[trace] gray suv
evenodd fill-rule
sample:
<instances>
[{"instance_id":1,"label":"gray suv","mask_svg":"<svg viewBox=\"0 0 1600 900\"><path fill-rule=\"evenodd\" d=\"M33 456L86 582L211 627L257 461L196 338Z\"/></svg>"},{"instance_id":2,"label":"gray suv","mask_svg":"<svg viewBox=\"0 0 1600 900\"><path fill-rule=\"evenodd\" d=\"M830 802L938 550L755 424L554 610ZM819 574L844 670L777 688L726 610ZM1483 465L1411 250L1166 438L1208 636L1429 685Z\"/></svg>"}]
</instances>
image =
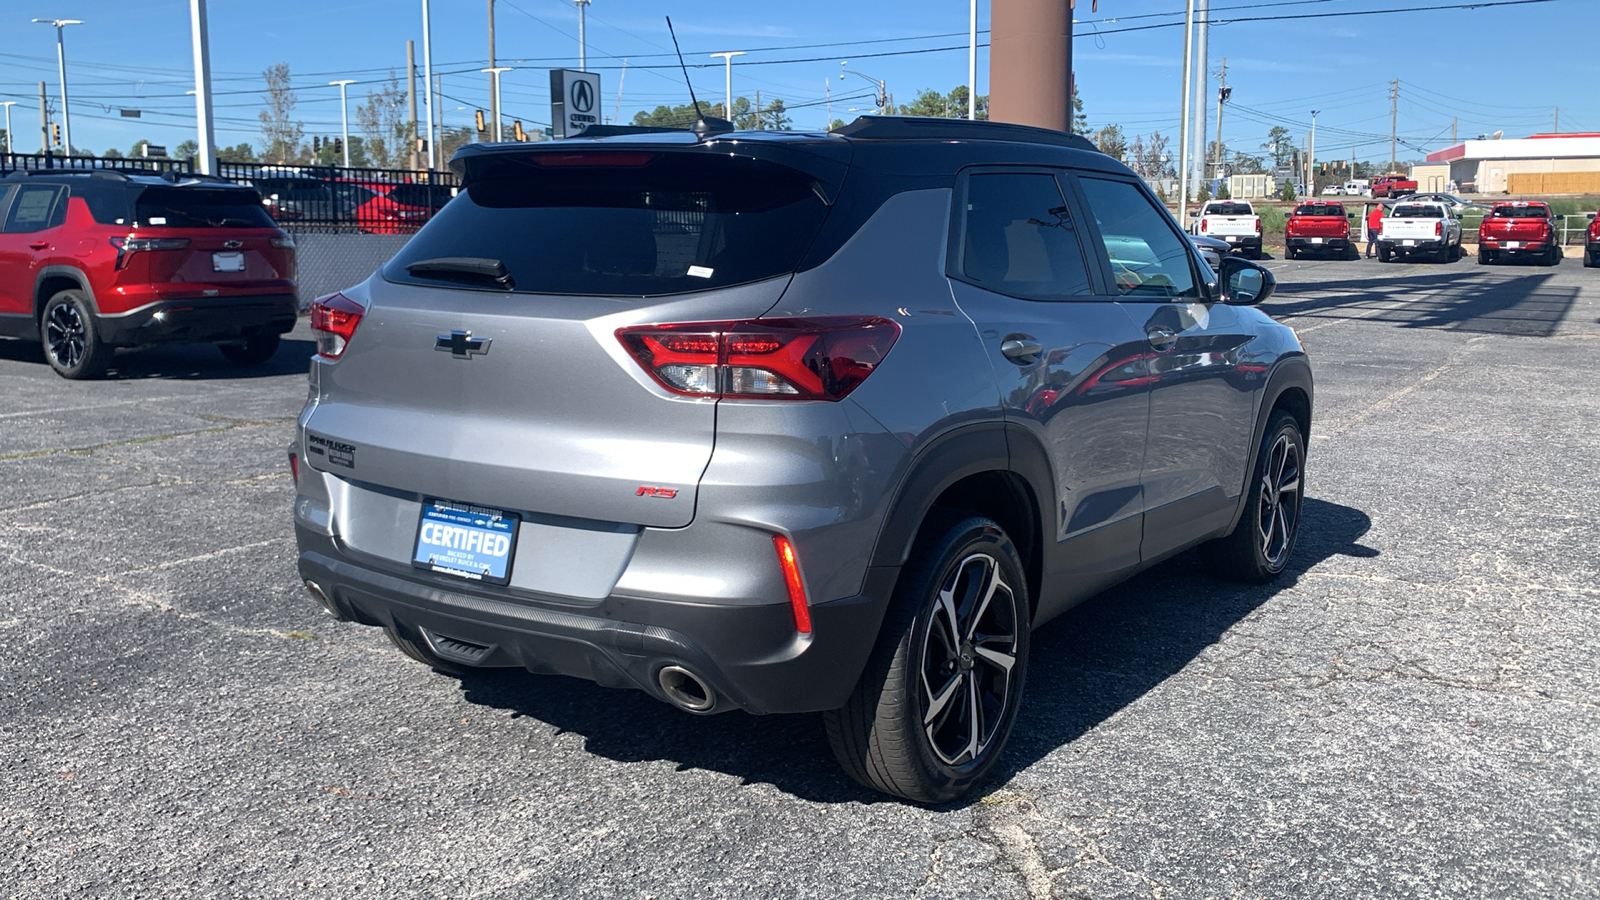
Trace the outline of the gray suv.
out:
<instances>
[{"instance_id":1,"label":"gray suv","mask_svg":"<svg viewBox=\"0 0 1600 900\"><path fill-rule=\"evenodd\" d=\"M1251 307L1272 293L1272 275L1245 259L1225 258L1216 274L1135 174L1079 138L1015 125L872 117L827 134L591 128L585 138L534 144L470 144L452 160L465 186L400 253L364 284L316 301L309 397L291 450L300 572L311 594L337 617L383 628L403 652L447 674L511 666L639 689L689 712L820 713L843 768L866 785L920 802L961 795L994 766L1018 713L1033 629L1108 586L1197 544L1223 574L1268 581L1287 567L1299 525L1313 379L1294 333Z\"/></svg>"}]
</instances>

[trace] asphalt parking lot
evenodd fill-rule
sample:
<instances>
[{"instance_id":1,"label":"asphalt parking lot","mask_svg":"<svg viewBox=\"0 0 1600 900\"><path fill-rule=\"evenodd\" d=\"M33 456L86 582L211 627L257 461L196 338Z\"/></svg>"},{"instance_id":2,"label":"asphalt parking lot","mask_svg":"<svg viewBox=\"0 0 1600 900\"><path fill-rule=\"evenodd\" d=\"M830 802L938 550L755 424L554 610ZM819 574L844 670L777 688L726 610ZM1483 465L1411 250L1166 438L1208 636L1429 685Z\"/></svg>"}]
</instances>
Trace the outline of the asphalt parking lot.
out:
<instances>
[{"instance_id":1,"label":"asphalt parking lot","mask_svg":"<svg viewBox=\"0 0 1600 900\"><path fill-rule=\"evenodd\" d=\"M1572 255L1559 268L1270 260L1282 283L1265 309L1297 327L1313 356L1317 379L1305 527L1290 578L1251 590L1207 578L1186 554L1054 621L1036 636L1025 704L999 778L969 802L928 810L862 790L836 769L816 717L689 716L643 696L568 679L498 671L458 682L405 659L377 630L332 622L302 590L295 572L286 453L311 345L303 324L269 367L238 370L207 347L125 353L103 383L59 380L31 345L0 343L0 859L0 896L890 897L1600 897L1600 478L1600 276Z\"/></svg>"}]
</instances>

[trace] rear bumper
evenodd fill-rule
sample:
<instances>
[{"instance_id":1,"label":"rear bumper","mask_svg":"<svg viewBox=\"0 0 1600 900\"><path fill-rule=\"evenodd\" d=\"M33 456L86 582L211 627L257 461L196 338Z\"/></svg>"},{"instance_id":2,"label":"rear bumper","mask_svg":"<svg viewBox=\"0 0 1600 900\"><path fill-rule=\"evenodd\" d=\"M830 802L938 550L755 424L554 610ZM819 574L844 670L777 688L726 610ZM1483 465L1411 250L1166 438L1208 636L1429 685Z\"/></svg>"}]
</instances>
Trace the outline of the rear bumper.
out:
<instances>
[{"instance_id":1,"label":"rear bumper","mask_svg":"<svg viewBox=\"0 0 1600 900\"><path fill-rule=\"evenodd\" d=\"M756 714L810 712L839 708L846 702L873 646L897 569L870 569L862 594L810 607L811 634L798 634L788 603L729 606L613 595L595 605L501 597L464 580L458 585L445 576L368 565L343 552L333 538L297 524L300 575L318 586L339 618L369 625L391 627L411 639L424 641L438 656L465 667L520 667L535 673L575 676L609 687L635 687L669 703L656 678L663 667L676 664L694 672L717 693L716 711L739 708Z\"/></svg>"},{"instance_id":2,"label":"rear bumper","mask_svg":"<svg viewBox=\"0 0 1600 900\"><path fill-rule=\"evenodd\" d=\"M1209 234L1201 236L1210 237L1227 242L1231 248L1254 250L1260 251L1262 244L1262 239L1260 235L1222 235Z\"/></svg>"},{"instance_id":3,"label":"rear bumper","mask_svg":"<svg viewBox=\"0 0 1600 900\"><path fill-rule=\"evenodd\" d=\"M1519 247L1511 248L1506 245L1511 242L1506 240L1480 238L1478 246L1480 250L1498 253L1514 254L1541 254L1547 251L1551 244L1549 240L1529 241L1517 241Z\"/></svg>"},{"instance_id":4,"label":"rear bumper","mask_svg":"<svg viewBox=\"0 0 1600 900\"><path fill-rule=\"evenodd\" d=\"M1288 249L1301 250L1345 250L1349 245L1348 237L1323 237L1319 239L1308 237L1297 237L1286 237L1286 245Z\"/></svg>"},{"instance_id":5,"label":"rear bumper","mask_svg":"<svg viewBox=\"0 0 1600 900\"><path fill-rule=\"evenodd\" d=\"M1388 240L1380 238L1378 242L1379 247L1393 253L1436 252L1446 247L1449 242L1445 239L1411 239L1415 242L1408 246L1400 240Z\"/></svg>"},{"instance_id":6,"label":"rear bumper","mask_svg":"<svg viewBox=\"0 0 1600 900\"><path fill-rule=\"evenodd\" d=\"M294 328L298 312L298 300L292 293L247 296L165 300L145 305L126 313L100 316L95 322L101 341L114 346L138 346L161 343L227 341L262 335L275 335L289 332Z\"/></svg>"}]
</instances>

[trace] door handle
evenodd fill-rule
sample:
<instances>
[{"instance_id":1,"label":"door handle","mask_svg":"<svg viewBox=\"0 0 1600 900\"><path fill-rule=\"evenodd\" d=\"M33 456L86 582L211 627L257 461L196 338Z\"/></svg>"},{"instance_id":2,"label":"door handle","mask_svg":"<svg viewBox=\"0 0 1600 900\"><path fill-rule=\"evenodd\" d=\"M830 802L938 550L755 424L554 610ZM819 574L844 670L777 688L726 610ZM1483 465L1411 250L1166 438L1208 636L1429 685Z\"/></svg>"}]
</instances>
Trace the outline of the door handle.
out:
<instances>
[{"instance_id":1,"label":"door handle","mask_svg":"<svg viewBox=\"0 0 1600 900\"><path fill-rule=\"evenodd\" d=\"M1152 348L1159 352L1166 352L1172 349L1177 341L1177 334L1170 329L1163 327L1157 327L1147 330L1147 337Z\"/></svg>"},{"instance_id":2,"label":"door handle","mask_svg":"<svg viewBox=\"0 0 1600 900\"><path fill-rule=\"evenodd\" d=\"M1013 333L1006 336L1001 345L1001 352L1008 360L1019 365L1028 365L1036 362L1043 351L1043 346L1039 341L1030 335Z\"/></svg>"},{"instance_id":3,"label":"door handle","mask_svg":"<svg viewBox=\"0 0 1600 900\"><path fill-rule=\"evenodd\" d=\"M45 241L39 241L37 242L30 242L28 246L32 249L37 250L44 250L49 247L49 243Z\"/></svg>"}]
</instances>

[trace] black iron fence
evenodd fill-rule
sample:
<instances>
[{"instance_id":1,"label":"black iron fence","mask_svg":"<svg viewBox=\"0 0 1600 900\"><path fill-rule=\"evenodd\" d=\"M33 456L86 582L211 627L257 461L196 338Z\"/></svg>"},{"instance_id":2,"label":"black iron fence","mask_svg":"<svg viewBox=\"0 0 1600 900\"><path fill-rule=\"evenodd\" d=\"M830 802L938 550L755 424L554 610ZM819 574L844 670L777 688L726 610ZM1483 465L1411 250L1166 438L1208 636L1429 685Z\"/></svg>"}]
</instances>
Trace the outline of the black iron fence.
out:
<instances>
[{"instance_id":1,"label":"black iron fence","mask_svg":"<svg viewBox=\"0 0 1600 900\"><path fill-rule=\"evenodd\" d=\"M257 163L218 162L216 174L226 180L256 188L270 214L286 229L305 232L404 234L414 233L453 197L459 187L459 178L449 171L418 171L356 167L281 165ZM197 175L192 159L79 157L31 154L0 154L0 176L15 171L104 170L179 178Z\"/></svg>"}]
</instances>

